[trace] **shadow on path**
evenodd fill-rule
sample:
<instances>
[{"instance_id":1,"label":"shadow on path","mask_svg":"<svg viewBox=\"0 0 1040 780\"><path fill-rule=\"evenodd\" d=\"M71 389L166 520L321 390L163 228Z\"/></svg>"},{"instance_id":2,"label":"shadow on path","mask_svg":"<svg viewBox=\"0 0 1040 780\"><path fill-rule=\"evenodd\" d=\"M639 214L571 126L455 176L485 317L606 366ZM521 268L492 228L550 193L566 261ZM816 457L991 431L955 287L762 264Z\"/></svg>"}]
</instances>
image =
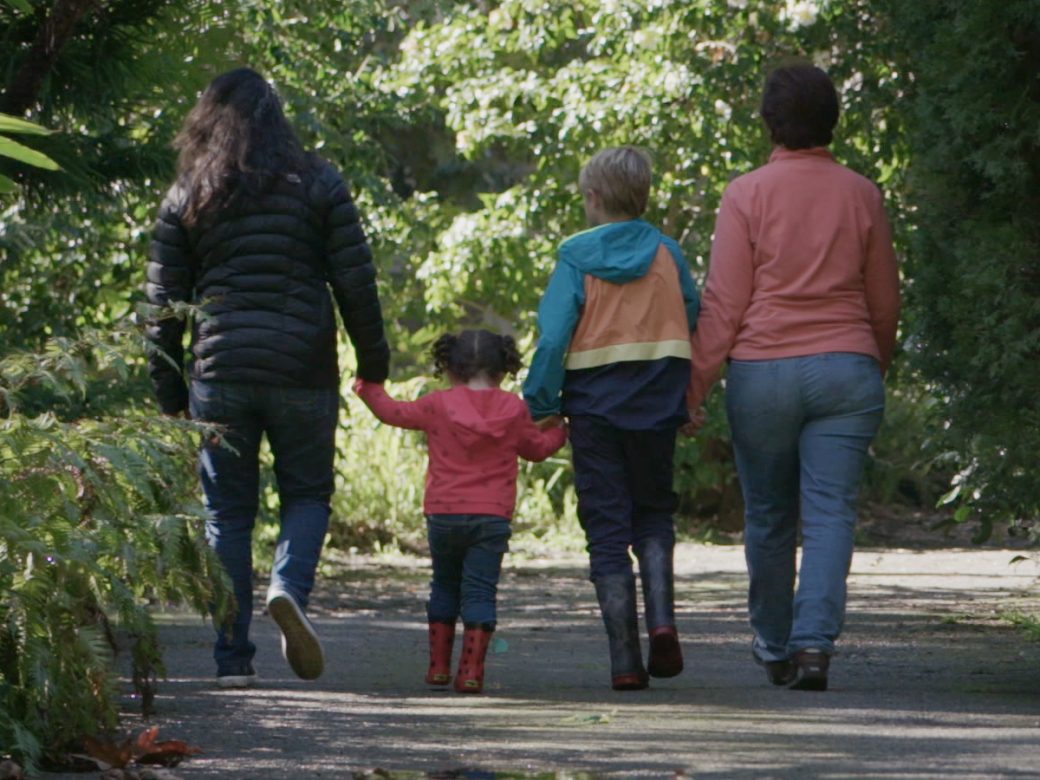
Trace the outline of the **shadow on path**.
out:
<instances>
[{"instance_id":1,"label":"shadow on path","mask_svg":"<svg viewBox=\"0 0 1040 780\"><path fill-rule=\"evenodd\" d=\"M180 778L398 777L369 773L378 768L409 777L517 777L540 772L567 777L1036 777L1040 763L1040 649L993 614L1011 599L1036 610L1035 570L1008 569L1009 553L859 553L850 582L850 615L826 694L773 689L750 659L741 550L689 545L681 549L677 590L679 620L686 658L685 674L641 692L615 693L609 689L605 638L582 560L566 559L551 564L512 562L500 588L500 652L489 657L487 695L470 698L425 687L425 569L370 566L320 585L314 614L329 656L326 676L315 684L294 680L279 655L277 631L265 616L255 620L260 687L249 691L220 691L213 686L209 627L197 618L181 615L161 616L170 678L160 687L156 721L165 735L186 739L206 752L174 770Z\"/></svg>"}]
</instances>

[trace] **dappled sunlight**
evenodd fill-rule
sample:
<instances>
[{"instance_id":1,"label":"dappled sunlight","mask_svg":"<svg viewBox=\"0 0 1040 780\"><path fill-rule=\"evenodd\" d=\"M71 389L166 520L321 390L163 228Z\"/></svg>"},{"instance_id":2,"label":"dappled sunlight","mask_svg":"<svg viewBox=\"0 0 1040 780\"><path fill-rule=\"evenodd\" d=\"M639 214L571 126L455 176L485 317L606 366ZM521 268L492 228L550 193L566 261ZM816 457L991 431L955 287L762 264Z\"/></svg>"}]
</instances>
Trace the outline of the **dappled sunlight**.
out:
<instances>
[{"instance_id":1,"label":"dappled sunlight","mask_svg":"<svg viewBox=\"0 0 1040 780\"><path fill-rule=\"evenodd\" d=\"M990 613L1016 579L991 589L988 579L999 574L1000 559L961 559L962 574L943 573L943 586L905 572L930 570L928 555L889 553L867 574L850 580L850 614L832 666L831 689L823 695L771 687L751 660L745 601L746 576L733 565L719 566L717 549L684 545L685 572L677 579L677 613L687 669L680 677L653 681L647 691L620 693L610 690L605 634L583 566L515 563L500 588L500 652L489 654L485 694L472 697L426 686L425 585L410 562L398 581L393 567L378 566L318 585L316 623L328 657L326 676L313 684L296 680L281 659L274 625L262 615L254 621L259 687L246 691L219 691L212 685L207 625L195 618L163 619L171 677L161 686L157 706L163 730L185 734L207 752L192 761L192 777L219 778L228 766L249 766L248 777L278 779L287 766L303 763L321 773L383 769L406 773L469 769L506 772L565 771L631 777L670 777L679 767L694 776L985 776L1013 774L1035 764L1040 649ZM940 573L948 559L936 557Z\"/></svg>"}]
</instances>

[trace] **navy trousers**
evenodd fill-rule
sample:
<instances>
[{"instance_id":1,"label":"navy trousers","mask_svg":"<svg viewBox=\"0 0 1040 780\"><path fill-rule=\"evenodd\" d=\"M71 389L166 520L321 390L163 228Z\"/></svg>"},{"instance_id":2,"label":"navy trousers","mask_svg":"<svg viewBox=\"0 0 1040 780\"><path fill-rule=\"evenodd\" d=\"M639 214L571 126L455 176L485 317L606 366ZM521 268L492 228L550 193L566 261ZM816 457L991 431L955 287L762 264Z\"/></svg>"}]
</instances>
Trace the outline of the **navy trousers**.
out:
<instances>
[{"instance_id":1,"label":"navy trousers","mask_svg":"<svg viewBox=\"0 0 1040 780\"><path fill-rule=\"evenodd\" d=\"M673 487L673 469L676 429L654 430L623 430L592 417L572 416L569 421L578 503L578 516L586 536L590 558L590 579L594 582L601 576L633 572L629 549L650 538L659 538L671 548L675 539L673 515L678 503Z\"/></svg>"}]
</instances>

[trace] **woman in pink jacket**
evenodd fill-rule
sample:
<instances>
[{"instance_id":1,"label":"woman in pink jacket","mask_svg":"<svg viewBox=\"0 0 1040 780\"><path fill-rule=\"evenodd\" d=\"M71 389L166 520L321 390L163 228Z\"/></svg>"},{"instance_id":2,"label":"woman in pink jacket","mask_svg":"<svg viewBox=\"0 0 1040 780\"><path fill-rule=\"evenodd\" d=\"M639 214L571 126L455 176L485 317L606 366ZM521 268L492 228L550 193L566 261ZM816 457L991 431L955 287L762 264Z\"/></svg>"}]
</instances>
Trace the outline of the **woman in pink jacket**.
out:
<instances>
[{"instance_id":1,"label":"woman in pink jacket","mask_svg":"<svg viewBox=\"0 0 1040 780\"><path fill-rule=\"evenodd\" d=\"M728 361L726 399L736 462L746 505L745 548L750 579L749 606L754 655L774 684L809 690L826 690L829 659L843 623L860 481L869 446L881 423L884 406L883 376L893 357L900 304L898 271L882 195L872 182L838 163L827 149L840 111L834 86L824 71L809 65L793 65L775 70L767 79L761 110L775 146L767 164L732 181L724 193L718 215L702 311L692 342L692 377L688 401L694 420L723 364ZM798 518L802 522L803 554L795 590Z\"/></svg>"}]
</instances>

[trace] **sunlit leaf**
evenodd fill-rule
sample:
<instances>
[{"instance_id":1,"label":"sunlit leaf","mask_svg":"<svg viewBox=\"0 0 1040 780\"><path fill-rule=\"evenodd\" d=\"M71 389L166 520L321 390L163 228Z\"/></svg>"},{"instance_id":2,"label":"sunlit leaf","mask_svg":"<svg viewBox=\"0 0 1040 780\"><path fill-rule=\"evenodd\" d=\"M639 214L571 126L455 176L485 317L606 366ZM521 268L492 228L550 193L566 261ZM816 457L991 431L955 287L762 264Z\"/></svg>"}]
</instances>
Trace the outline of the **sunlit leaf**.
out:
<instances>
[{"instance_id":1,"label":"sunlit leaf","mask_svg":"<svg viewBox=\"0 0 1040 780\"><path fill-rule=\"evenodd\" d=\"M0 136L0 156L5 156L32 166L49 170L59 170L60 166L56 162L46 155L10 139Z\"/></svg>"},{"instance_id":2,"label":"sunlit leaf","mask_svg":"<svg viewBox=\"0 0 1040 780\"><path fill-rule=\"evenodd\" d=\"M35 135L49 135L54 131L23 119L6 114L0 113L0 133L32 134Z\"/></svg>"}]
</instances>

